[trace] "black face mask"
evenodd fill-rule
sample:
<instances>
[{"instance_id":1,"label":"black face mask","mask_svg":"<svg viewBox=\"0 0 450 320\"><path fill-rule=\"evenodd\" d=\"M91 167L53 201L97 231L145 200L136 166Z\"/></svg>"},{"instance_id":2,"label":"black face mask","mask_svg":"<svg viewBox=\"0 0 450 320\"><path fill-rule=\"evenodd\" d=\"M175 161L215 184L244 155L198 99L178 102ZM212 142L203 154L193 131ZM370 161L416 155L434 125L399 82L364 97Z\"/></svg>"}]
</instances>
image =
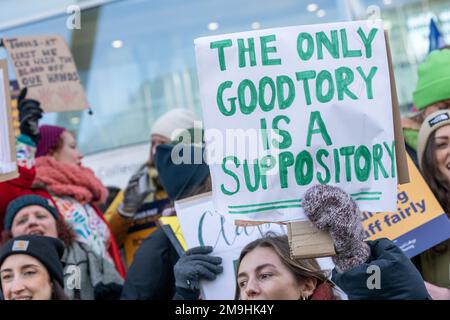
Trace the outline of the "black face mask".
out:
<instances>
[{"instance_id":1,"label":"black face mask","mask_svg":"<svg viewBox=\"0 0 450 320\"><path fill-rule=\"evenodd\" d=\"M203 183L210 174L208 165L204 162L202 157L200 164L195 164L193 160L199 160L201 159L196 159L195 154L199 155L199 152L203 157L203 148L199 146L189 145L184 145L184 147L173 148L180 145L163 144L156 147L155 162L161 184L169 196L170 200L174 201L180 199L187 193ZM185 151L190 151L190 157L183 157ZM183 163L181 159L185 159L189 163ZM172 151L174 151L173 157L172 155Z\"/></svg>"}]
</instances>

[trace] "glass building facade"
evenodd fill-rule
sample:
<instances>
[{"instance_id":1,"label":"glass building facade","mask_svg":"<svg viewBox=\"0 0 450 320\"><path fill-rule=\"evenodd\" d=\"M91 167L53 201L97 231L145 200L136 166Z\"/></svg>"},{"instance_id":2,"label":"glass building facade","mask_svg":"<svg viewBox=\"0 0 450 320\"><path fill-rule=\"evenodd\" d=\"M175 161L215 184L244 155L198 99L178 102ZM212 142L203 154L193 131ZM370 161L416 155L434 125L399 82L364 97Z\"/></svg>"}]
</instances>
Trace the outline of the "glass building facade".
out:
<instances>
[{"instance_id":1,"label":"glass building facade","mask_svg":"<svg viewBox=\"0 0 450 320\"><path fill-rule=\"evenodd\" d=\"M0 1L0 38L25 35L58 34L63 35L72 52L93 113L85 111L46 114L42 123L57 124L67 127L76 134L80 149L87 155L118 148L148 142L151 126L158 117L169 109L180 107L192 110L201 118L201 112L193 41L196 37L258 29L341 21L364 18L369 14L380 15L389 33L398 93L402 113L408 113L411 108L411 99L417 78L416 74L417 66L428 53L428 39L430 19L434 18L444 36L446 43L450 44L450 1L438 0L419 1L387 0L380 1L338 0L332 1L312 0L145 0L97 1L33 0ZM68 29L67 22L72 14L66 12L67 7L74 4L81 6L81 29ZM0 51L0 58L6 58L3 47ZM12 67L9 72L14 77Z\"/></svg>"}]
</instances>

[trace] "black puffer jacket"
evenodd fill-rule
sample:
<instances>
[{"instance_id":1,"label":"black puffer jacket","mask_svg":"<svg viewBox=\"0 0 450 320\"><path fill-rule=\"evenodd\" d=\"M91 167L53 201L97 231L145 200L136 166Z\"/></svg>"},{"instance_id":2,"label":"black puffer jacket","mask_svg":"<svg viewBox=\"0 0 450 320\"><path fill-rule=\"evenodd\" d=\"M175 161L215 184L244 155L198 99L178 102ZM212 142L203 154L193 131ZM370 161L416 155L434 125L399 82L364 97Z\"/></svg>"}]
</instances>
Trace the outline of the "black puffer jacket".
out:
<instances>
[{"instance_id":1,"label":"black puffer jacket","mask_svg":"<svg viewBox=\"0 0 450 320\"><path fill-rule=\"evenodd\" d=\"M180 257L161 227L144 240L136 252L132 264L128 270L122 292L121 299L130 300L171 300L175 293L174 266Z\"/></svg>"},{"instance_id":2,"label":"black puffer jacket","mask_svg":"<svg viewBox=\"0 0 450 320\"><path fill-rule=\"evenodd\" d=\"M393 242L385 238L373 241L367 241L371 249L371 256L368 261L354 268L343 273L337 273L335 269L333 271L332 281L342 289L348 296L349 300L426 300L431 299L427 291L422 278L420 274L413 264ZM377 272L379 275L379 286L377 286Z\"/></svg>"}]
</instances>

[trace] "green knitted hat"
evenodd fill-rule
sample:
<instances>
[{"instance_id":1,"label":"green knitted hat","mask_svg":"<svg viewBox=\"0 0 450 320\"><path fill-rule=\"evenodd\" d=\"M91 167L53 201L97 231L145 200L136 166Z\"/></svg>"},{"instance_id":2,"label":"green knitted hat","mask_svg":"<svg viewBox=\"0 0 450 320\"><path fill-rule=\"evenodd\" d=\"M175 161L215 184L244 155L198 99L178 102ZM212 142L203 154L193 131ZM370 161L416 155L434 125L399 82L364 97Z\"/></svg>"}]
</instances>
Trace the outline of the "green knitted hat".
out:
<instances>
[{"instance_id":1,"label":"green knitted hat","mask_svg":"<svg viewBox=\"0 0 450 320\"><path fill-rule=\"evenodd\" d=\"M438 50L431 52L424 62L418 67L418 80L416 88L413 94L413 100L418 110L421 110L432 104L443 100L450 99L450 49L444 49L442 50Z\"/></svg>"}]
</instances>

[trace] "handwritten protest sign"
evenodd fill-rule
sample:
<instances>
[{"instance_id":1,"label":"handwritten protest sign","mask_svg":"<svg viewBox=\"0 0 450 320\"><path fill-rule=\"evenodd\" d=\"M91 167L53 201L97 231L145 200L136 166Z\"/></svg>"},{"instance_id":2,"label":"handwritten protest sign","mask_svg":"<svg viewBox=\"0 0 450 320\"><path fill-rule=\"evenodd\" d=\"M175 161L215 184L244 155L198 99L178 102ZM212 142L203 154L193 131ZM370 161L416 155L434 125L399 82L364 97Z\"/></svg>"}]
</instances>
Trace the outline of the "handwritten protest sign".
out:
<instances>
[{"instance_id":1,"label":"handwritten protest sign","mask_svg":"<svg viewBox=\"0 0 450 320\"><path fill-rule=\"evenodd\" d=\"M236 226L215 211L213 207L211 193L206 193L201 195L188 198L175 202L175 207L184 239L188 248L204 245L208 245L213 246L214 250L211 254L221 257L224 270L214 281L202 281L201 285L202 289L202 297L208 300L225 299L234 299L235 286L236 280L236 264L241 251L248 243L261 237L270 231L280 235L288 233L286 226L274 223L269 223L246 227ZM319 258L317 260L323 270L331 271L334 266L330 258Z\"/></svg>"},{"instance_id":2,"label":"handwritten protest sign","mask_svg":"<svg viewBox=\"0 0 450 320\"><path fill-rule=\"evenodd\" d=\"M362 213L362 220L365 230L365 236L367 240L372 240L384 237L391 239L403 250L408 257L412 257L450 238L450 221L417 169L412 161L408 156L408 165L411 178L410 183L399 185L397 196L397 209L393 212L377 212L379 213L365 212Z\"/></svg>"},{"instance_id":3,"label":"handwritten protest sign","mask_svg":"<svg viewBox=\"0 0 450 320\"><path fill-rule=\"evenodd\" d=\"M87 109L88 105L72 55L62 36L53 35L51 36L38 36L22 37L3 39L3 43L11 59L19 84L20 88L27 87L28 89L27 97L40 101L42 109L47 112L69 111Z\"/></svg>"},{"instance_id":4,"label":"handwritten protest sign","mask_svg":"<svg viewBox=\"0 0 450 320\"><path fill-rule=\"evenodd\" d=\"M9 81L6 60L0 60L0 182L16 178L18 175L16 160L15 137L13 131L13 127L10 103L11 103L9 89Z\"/></svg>"},{"instance_id":5,"label":"handwritten protest sign","mask_svg":"<svg viewBox=\"0 0 450 320\"><path fill-rule=\"evenodd\" d=\"M197 66L204 119L207 160L211 170L214 207L230 220L288 221L303 218L301 204L304 192L316 183L336 185L348 192L364 211L395 211L397 178L390 80L384 33L380 22L357 21L262 30L200 38L195 40Z\"/></svg>"}]
</instances>

